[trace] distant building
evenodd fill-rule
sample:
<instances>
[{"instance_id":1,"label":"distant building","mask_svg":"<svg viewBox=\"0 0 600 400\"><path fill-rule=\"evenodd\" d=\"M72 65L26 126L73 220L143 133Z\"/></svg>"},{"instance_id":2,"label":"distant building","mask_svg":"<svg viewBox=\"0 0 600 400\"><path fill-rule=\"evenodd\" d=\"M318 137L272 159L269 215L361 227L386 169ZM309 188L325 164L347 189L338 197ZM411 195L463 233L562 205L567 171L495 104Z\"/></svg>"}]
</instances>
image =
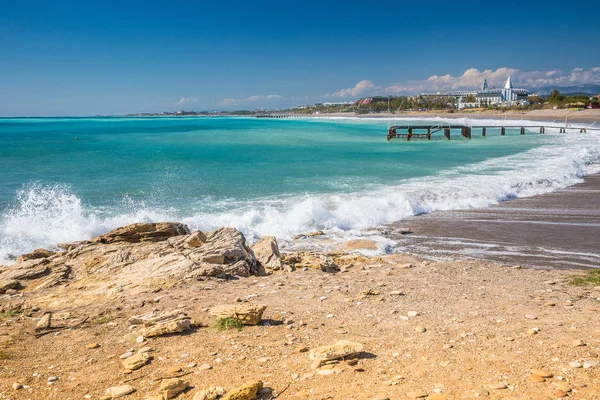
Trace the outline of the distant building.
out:
<instances>
[{"instance_id":1,"label":"distant building","mask_svg":"<svg viewBox=\"0 0 600 400\"><path fill-rule=\"evenodd\" d=\"M528 99L529 93L528 89L514 88L510 75L509 76L503 89L490 89L486 80L485 79L481 90L461 91L454 92L453 95L459 98L459 109L465 108L487 106L495 105L498 106L507 106L528 105L529 103ZM470 97L472 101L464 101L466 97Z\"/></svg>"}]
</instances>

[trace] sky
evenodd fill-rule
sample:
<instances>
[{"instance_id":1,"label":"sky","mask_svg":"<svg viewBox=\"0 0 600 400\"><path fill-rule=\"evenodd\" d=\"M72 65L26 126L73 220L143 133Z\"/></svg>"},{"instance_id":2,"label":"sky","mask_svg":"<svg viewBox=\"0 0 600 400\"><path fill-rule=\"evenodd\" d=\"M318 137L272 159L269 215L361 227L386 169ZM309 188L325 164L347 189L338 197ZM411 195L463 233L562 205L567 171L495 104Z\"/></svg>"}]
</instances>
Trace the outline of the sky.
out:
<instances>
[{"instance_id":1,"label":"sky","mask_svg":"<svg viewBox=\"0 0 600 400\"><path fill-rule=\"evenodd\" d=\"M501 86L509 74L516 86L529 88L600 83L600 3L591 1L572 5L563 1L505 1L501 2L461 1L312 1L164 1L22 1L2 2L0 17L0 116L63 116L104 115L181 110L226 110L285 107L320 102L346 101L377 94L407 94L479 87L486 77L491 86Z\"/></svg>"}]
</instances>

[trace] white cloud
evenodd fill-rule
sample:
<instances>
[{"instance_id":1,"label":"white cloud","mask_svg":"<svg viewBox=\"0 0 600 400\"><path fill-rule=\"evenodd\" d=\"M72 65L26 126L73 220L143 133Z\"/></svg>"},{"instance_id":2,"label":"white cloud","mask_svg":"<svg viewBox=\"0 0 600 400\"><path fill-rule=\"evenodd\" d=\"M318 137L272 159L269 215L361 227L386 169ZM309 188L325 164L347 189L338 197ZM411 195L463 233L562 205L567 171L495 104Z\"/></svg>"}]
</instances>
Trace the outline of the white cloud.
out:
<instances>
[{"instance_id":1,"label":"white cloud","mask_svg":"<svg viewBox=\"0 0 600 400\"><path fill-rule=\"evenodd\" d=\"M339 91L329 94L324 96L337 97L358 97L367 95L375 91L377 87L372 81L368 80L363 80L359 82L354 86L355 87L343 89Z\"/></svg>"},{"instance_id":2,"label":"white cloud","mask_svg":"<svg viewBox=\"0 0 600 400\"><path fill-rule=\"evenodd\" d=\"M191 96L193 97L183 97L178 101L174 104L178 105L182 105L190 103L197 103L199 99L195 96Z\"/></svg>"},{"instance_id":3,"label":"white cloud","mask_svg":"<svg viewBox=\"0 0 600 400\"><path fill-rule=\"evenodd\" d=\"M429 92L443 92L466 89L480 88L486 79L490 87L503 87L507 77L511 76L513 83L516 87L522 87L530 89L546 86L567 86L585 84L600 84L600 67L594 67L589 69L575 68L566 73L561 70L537 71L522 71L518 69L506 67L502 67L495 70L485 70L481 71L475 68L469 68L462 75L454 76L448 74L440 76L434 75L424 80L418 81L406 81L384 86L379 86L368 80L359 81L354 87L345 89L329 94L324 95L324 97L361 97L374 95L403 94L411 94Z\"/></svg>"},{"instance_id":4,"label":"white cloud","mask_svg":"<svg viewBox=\"0 0 600 400\"><path fill-rule=\"evenodd\" d=\"M219 102L219 106L233 106L246 103L258 102L259 101L270 100L281 99L283 96L276 94L269 94L267 95L255 95L242 99L230 98L226 98Z\"/></svg>"}]
</instances>

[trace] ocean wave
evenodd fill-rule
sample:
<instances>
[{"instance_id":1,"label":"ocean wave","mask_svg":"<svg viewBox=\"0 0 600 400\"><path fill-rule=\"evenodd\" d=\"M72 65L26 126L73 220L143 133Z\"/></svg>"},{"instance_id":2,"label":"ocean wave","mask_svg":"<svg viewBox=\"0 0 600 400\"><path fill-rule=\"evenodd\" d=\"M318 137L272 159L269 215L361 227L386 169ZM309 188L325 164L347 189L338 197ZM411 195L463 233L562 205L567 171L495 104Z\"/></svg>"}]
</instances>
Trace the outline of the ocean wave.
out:
<instances>
[{"instance_id":1,"label":"ocean wave","mask_svg":"<svg viewBox=\"0 0 600 400\"><path fill-rule=\"evenodd\" d=\"M239 228L251 242L265 235L275 235L284 245L297 234L318 229L340 236L361 236L361 230L396 222L410 216L436 211L488 207L508 199L543 194L581 182L585 175L600 172L598 134L557 136L550 143L519 154L496 158L444 171L432 176L411 179L394 186L381 186L371 190L340 194L293 196L237 202L205 204L200 212L173 209L166 205L162 209L126 198L122 199L111 209L93 207L85 204L70 187L63 185L51 185L40 182L30 183L17 192L14 203L0 215L0 264L13 262L15 256L40 247L51 248L57 243L87 239L117 227L136 222L176 220L188 224L192 229L209 230L224 226ZM383 250L387 244L381 241Z\"/></svg>"}]
</instances>

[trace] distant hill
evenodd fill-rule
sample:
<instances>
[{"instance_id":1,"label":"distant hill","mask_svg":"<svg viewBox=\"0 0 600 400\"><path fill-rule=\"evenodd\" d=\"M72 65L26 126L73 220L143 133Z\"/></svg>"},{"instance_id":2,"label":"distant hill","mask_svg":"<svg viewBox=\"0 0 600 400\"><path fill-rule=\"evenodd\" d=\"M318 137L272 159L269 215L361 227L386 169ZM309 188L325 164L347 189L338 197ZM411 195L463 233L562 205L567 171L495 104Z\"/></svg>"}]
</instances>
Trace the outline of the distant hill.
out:
<instances>
[{"instance_id":1,"label":"distant hill","mask_svg":"<svg viewBox=\"0 0 600 400\"><path fill-rule=\"evenodd\" d=\"M559 90L560 93L566 95L584 95L594 96L600 93L600 85L588 84L582 85L561 87L551 86L539 88L531 91L533 93L538 95L545 96L549 95L554 89Z\"/></svg>"}]
</instances>

